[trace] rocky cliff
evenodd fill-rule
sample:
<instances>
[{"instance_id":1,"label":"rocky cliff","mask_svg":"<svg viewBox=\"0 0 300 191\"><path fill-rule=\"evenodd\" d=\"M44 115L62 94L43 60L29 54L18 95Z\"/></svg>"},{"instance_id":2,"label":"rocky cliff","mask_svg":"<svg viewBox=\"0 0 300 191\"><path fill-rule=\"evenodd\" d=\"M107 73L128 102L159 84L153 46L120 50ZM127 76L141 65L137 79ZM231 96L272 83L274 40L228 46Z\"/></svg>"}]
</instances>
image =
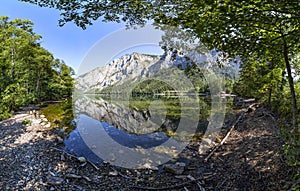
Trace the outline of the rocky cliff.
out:
<instances>
[{"instance_id":1,"label":"rocky cliff","mask_svg":"<svg viewBox=\"0 0 300 191\"><path fill-rule=\"evenodd\" d=\"M138 54L140 53L127 54L119 58L113 60L103 67L99 67L89 72L78 77L77 80L76 89L85 92L93 92L95 89L98 92L107 87L114 85L126 84L126 82L137 82L144 77L150 77L162 75L166 76L173 75L178 76L178 68L183 70L192 65L191 57L197 60L198 67L200 67L205 70L209 70L230 79L237 79L239 70L240 62L238 59L230 59L223 56L220 52L212 51L210 59L205 55L197 55L197 59L192 53L184 55L175 50L171 51L169 50L160 56L154 55ZM162 71L167 69L172 72L163 73ZM174 74L175 69L177 73ZM170 77L174 79L174 76ZM173 71L168 69L173 69Z\"/></svg>"},{"instance_id":2,"label":"rocky cliff","mask_svg":"<svg viewBox=\"0 0 300 191\"><path fill-rule=\"evenodd\" d=\"M161 56L149 55L136 53L130 54L125 55L112 61L103 67L99 67L85 74L78 77L77 82L76 89L83 91L88 91L92 89L100 90L109 86L119 83L119 84L126 80L135 79L139 77L148 77L156 73L162 69L165 69L173 67L178 67L184 69L187 65L191 63L187 57L183 55L179 55L176 51L168 51Z\"/></svg>"}]
</instances>

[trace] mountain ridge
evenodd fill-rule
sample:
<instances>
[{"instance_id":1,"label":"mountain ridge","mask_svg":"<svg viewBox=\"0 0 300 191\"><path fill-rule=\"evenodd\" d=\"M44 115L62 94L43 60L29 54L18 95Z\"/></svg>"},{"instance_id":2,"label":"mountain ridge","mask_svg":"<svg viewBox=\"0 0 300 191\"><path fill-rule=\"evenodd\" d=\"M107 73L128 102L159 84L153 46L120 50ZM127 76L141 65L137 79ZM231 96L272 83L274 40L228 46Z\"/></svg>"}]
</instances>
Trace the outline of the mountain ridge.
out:
<instances>
[{"instance_id":1,"label":"mountain ridge","mask_svg":"<svg viewBox=\"0 0 300 191\"><path fill-rule=\"evenodd\" d=\"M148 77L162 69L167 69L173 67L178 67L183 70L188 64L189 66L192 62L184 55L180 55L175 51L167 51L162 55L158 55L142 54L134 52L134 53L125 55L113 60L104 66L102 67L98 67L85 74L81 75L77 78L77 82L76 89L83 91L94 89L101 90L107 87L120 83L125 80L131 80L135 78L142 77Z\"/></svg>"},{"instance_id":2,"label":"mountain ridge","mask_svg":"<svg viewBox=\"0 0 300 191\"><path fill-rule=\"evenodd\" d=\"M113 60L104 66L96 68L89 72L78 77L75 89L85 93L99 93L105 89L104 93L108 93L115 87L116 92L127 92L136 86L142 91L144 85L148 83L141 84L141 82L148 79L153 81L154 80L166 83L164 84L153 82L149 87L159 90L161 86L165 86L161 89L168 89L165 84L173 84L173 86L180 86L184 91L188 91L192 89L197 89L197 91L207 91L207 82L203 74L204 71L215 74L219 77L231 80L236 80L238 77L239 66L240 64L238 59L231 59L224 57L221 52L211 52L210 55L192 54L194 53L184 54L176 50L168 50L162 55L156 55L136 53L127 54ZM193 63L192 58L197 60L197 64Z\"/></svg>"}]
</instances>

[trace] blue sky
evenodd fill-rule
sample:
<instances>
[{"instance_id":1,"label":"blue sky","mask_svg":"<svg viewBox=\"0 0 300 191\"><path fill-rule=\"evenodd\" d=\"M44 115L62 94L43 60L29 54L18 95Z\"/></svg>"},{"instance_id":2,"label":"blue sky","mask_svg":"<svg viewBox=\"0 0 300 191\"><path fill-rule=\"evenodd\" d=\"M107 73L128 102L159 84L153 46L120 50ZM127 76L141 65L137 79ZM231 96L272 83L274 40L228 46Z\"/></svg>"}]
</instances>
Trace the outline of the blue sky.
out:
<instances>
[{"instance_id":1,"label":"blue sky","mask_svg":"<svg viewBox=\"0 0 300 191\"><path fill-rule=\"evenodd\" d=\"M86 30L81 29L71 22L62 27L58 27L58 20L60 16L58 11L54 9L44 8L31 4L14 0L1 0L0 15L8 16L12 19L19 18L24 19L28 19L34 22L34 32L43 36L41 45L54 54L55 57L63 60L77 71L88 52L95 46L95 44L115 31L124 29L124 24L112 23L103 23L100 21L95 22L93 26L88 26ZM118 42L115 42L117 46Z\"/></svg>"},{"instance_id":2,"label":"blue sky","mask_svg":"<svg viewBox=\"0 0 300 191\"><path fill-rule=\"evenodd\" d=\"M145 27L134 30L127 30L123 28L113 32L107 35L100 40L92 46L81 63L77 74L83 74L97 67L106 65L108 62L125 54L136 52L140 53L155 54L162 54L163 52L159 46L163 32L159 30L155 30L151 25L146 25Z\"/></svg>"}]
</instances>

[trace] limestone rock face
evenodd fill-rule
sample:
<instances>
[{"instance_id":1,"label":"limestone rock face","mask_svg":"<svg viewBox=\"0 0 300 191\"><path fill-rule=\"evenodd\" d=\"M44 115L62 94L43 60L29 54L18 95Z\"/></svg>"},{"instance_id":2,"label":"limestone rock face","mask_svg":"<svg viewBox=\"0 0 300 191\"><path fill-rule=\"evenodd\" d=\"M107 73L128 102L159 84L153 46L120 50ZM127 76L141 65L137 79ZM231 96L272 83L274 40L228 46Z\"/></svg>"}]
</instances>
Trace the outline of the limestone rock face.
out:
<instances>
[{"instance_id":1,"label":"limestone rock face","mask_svg":"<svg viewBox=\"0 0 300 191\"><path fill-rule=\"evenodd\" d=\"M95 89L100 90L111 85L124 82L125 80L134 79L138 77L148 77L153 74L157 73L160 69L166 69L172 67L177 67L183 70L188 64L192 64L186 56L177 54L177 51L166 51L162 56L152 55L139 54L139 53L128 54L114 60L107 64L106 66L97 68L87 73L82 75L77 78L77 82L76 89L84 91Z\"/></svg>"},{"instance_id":2,"label":"limestone rock face","mask_svg":"<svg viewBox=\"0 0 300 191\"><path fill-rule=\"evenodd\" d=\"M127 54L119 58L113 60L103 67L99 67L84 74L77 77L75 89L81 92L86 92L93 93L93 90L101 91L103 89L109 86L116 85L120 85L130 81L138 80L144 77L151 77L156 75L164 69L174 68L183 70L192 65L192 60L196 61L197 66L207 70L209 70L224 76L234 79L238 77L239 66L241 61L238 59L231 60L223 57L222 54L211 52L205 55L190 53L184 54L175 50L168 50L162 55L149 55L137 53Z\"/></svg>"}]
</instances>

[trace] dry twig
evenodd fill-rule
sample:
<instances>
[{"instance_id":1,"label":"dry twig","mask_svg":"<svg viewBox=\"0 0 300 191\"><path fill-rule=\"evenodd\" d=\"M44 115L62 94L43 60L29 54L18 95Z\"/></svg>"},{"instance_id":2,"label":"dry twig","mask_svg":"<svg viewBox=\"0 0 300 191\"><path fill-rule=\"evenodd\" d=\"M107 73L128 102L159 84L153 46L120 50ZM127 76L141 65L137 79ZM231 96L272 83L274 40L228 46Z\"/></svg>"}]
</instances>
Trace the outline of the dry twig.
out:
<instances>
[{"instance_id":1,"label":"dry twig","mask_svg":"<svg viewBox=\"0 0 300 191\"><path fill-rule=\"evenodd\" d=\"M146 190L168 190L178 188L184 187L184 186L193 182L197 182L199 180L203 178L199 178L192 180L188 181L178 184L171 186L158 188L156 187L150 187L134 186L127 187L131 189L132 188Z\"/></svg>"}]
</instances>

